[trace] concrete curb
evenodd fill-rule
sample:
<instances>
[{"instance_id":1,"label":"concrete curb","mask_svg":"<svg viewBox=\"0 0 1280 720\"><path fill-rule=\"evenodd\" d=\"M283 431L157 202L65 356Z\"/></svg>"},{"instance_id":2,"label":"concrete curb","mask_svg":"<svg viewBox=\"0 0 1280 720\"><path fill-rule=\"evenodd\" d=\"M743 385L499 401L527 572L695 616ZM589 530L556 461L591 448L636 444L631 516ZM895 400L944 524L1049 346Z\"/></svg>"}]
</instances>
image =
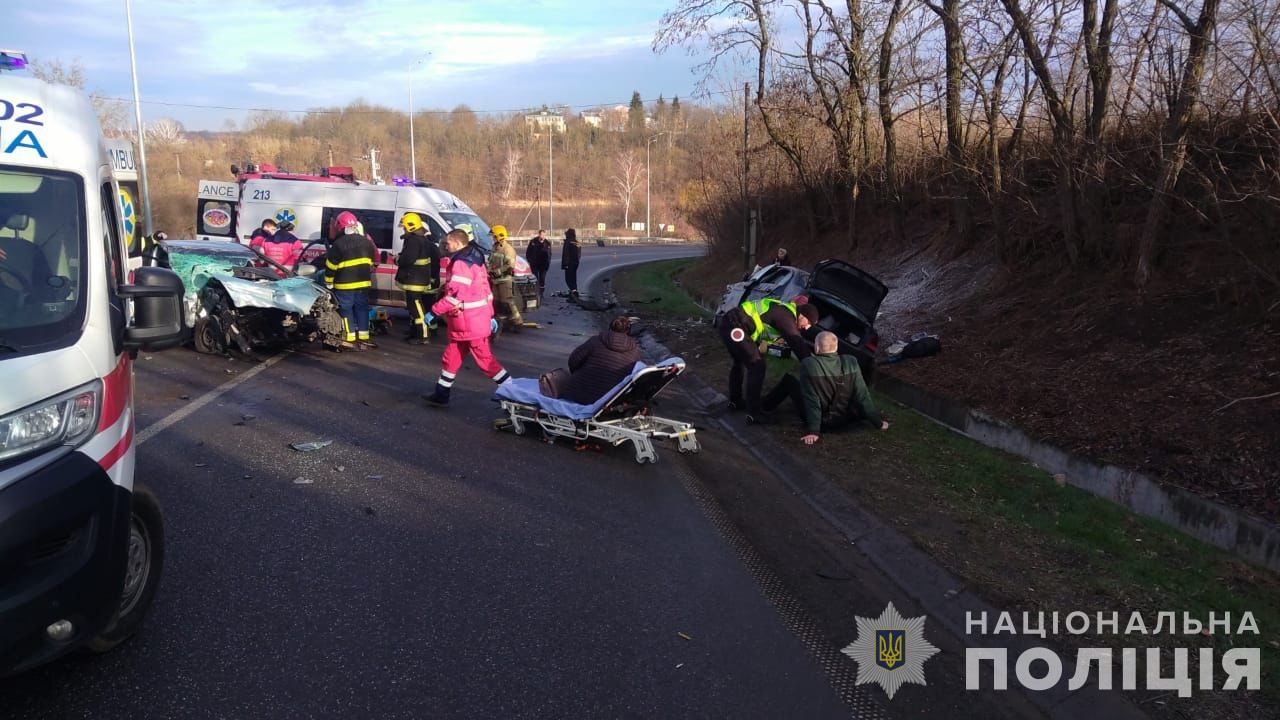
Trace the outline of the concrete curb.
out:
<instances>
[{"instance_id":1,"label":"concrete curb","mask_svg":"<svg viewBox=\"0 0 1280 720\"><path fill-rule=\"evenodd\" d=\"M1099 497L1118 503L1137 514L1163 522L1190 536L1228 551L1245 561L1280 572L1280 527L1178 488L1164 486L1146 474L1110 465L1105 465L1034 439L1015 427L949 399L918 387L886 373L878 373L876 389L916 412L981 444L1026 458L1048 472L1065 476L1066 482Z\"/></svg>"}]
</instances>

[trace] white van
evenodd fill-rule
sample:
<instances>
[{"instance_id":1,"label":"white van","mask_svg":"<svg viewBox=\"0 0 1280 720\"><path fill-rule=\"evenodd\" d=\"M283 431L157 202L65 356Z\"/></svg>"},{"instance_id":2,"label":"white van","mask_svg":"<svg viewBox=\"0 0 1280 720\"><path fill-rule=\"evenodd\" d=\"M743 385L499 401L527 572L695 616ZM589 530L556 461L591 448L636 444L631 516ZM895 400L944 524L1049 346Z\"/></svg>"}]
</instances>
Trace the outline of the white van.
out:
<instances>
[{"instance_id":1,"label":"white van","mask_svg":"<svg viewBox=\"0 0 1280 720\"><path fill-rule=\"evenodd\" d=\"M161 515L156 501L134 482L133 358L138 348L160 349L182 340L181 281L169 270L141 267L126 285L124 230L120 214L119 191L94 111L87 99L74 89L4 72L9 53L0 57L0 675L14 674L79 647L106 650L135 632L156 592L164 554Z\"/></svg>"},{"instance_id":2,"label":"white van","mask_svg":"<svg viewBox=\"0 0 1280 720\"><path fill-rule=\"evenodd\" d=\"M438 243L448 231L460 227L470 230L477 244L488 254L494 245L488 224L456 195L440 189L418 185L378 185L355 182L349 168L327 168L321 176L277 172L272 166L251 166L248 173L238 173L236 182L200 180L197 196L197 238L202 239L235 239L246 244L265 218L294 223L294 234L305 243L315 243L307 258L321 252L328 238L331 221L342 211L354 212L379 250L370 301L384 306L405 307L404 292L395 286L396 260L402 246L400 222L406 212L419 214ZM524 288L525 309L535 309L540 302L527 262L518 261L517 284Z\"/></svg>"}]
</instances>

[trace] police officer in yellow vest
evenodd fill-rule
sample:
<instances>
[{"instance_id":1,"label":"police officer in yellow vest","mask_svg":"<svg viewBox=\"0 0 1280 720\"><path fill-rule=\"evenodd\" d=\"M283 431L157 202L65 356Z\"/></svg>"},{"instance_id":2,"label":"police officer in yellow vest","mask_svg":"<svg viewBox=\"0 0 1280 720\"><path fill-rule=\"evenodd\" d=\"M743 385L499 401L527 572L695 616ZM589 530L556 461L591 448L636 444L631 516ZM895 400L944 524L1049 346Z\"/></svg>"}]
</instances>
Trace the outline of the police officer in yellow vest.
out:
<instances>
[{"instance_id":1,"label":"police officer in yellow vest","mask_svg":"<svg viewBox=\"0 0 1280 720\"><path fill-rule=\"evenodd\" d=\"M726 313L719 319L718 332L733 361L729 377L729 400L731 409L745 409L748 413L748 420L754 422L771 422L773 417L761 411L761 398L765 372L765 357L760 344L782 337L798 359L804 359L812 353L811 347L800 333L819 321L819 311L813 305L790 303L768 298L757 301L747 301ZM744 372L746 381L745 402L743 394L743 382Z\"/></svg>"},{"instance_id":2,"label":"police officer in yellow vest","mask_svg":"<svg viewBox=\"0 0 1280 720\"><path fill-rule=\"evenodd\" d=\"M406 307L412 320L405 338L406 342L417 344L426 344L429 332L427 316L439 286L440 268L440 250L434 238L429 235L420 215L409 211L402 217L400 225L406 231L401 237L403 242L401 252L397 259L396 283L406 293Z\"/></svg>"}]
</instances>

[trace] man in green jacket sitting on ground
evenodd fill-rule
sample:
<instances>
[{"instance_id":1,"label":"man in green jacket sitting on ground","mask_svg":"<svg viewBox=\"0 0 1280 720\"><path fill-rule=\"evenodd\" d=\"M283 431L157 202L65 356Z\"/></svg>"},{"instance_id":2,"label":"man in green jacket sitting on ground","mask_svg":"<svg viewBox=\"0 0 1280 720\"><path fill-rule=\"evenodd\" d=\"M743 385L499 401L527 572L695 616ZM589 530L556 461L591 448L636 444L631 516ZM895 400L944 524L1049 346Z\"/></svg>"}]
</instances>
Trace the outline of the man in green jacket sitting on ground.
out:
<instances>
[{"instance_id":1,"label":"man in green jacket sitting on ground","mask_svg":"<svg viewBox=\"0 0 1280 720\"><path fill-rule=\"evenodd\" d=\"M832 430L861 418L885 431L889 426L876 409L855 357L838 355L838 340L832 332L820 332L815 339L816 353L801 361L799 378L791 374L786 374L762 401L763 409L771 411L789 397L806 425L808 432L802 439L807 446L817 443L823 430Z\"/></svg>"}]
</instances>

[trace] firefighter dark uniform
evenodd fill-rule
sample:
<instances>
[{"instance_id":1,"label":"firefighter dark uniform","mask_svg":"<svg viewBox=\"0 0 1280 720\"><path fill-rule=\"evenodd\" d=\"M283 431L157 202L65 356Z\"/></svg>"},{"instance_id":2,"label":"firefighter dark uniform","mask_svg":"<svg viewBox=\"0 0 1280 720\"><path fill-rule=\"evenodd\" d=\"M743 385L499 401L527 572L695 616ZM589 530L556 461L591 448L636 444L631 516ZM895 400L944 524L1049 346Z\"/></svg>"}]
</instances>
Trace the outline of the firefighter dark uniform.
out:
<instances>
[{"instance_id":1,"label":"firefighter dark uniform","mask_svg":"<svg viewBox=\"0 0 1280 720\"><path fill-rule=\"evenodd\" d=\"M372 272L374 264L374 246L358 228L359 222L351 212L340 213L336 221L338 236L328 248L325 260L325 284L334 291L344 323L347 346L366 347L377 347L370 341L368 292L372 285Z\"/></svg>"},{"instance_id":2,"label":"firefighter dark uniform","mask_svg":"<svg viewBox=\"0 0 1280 720\"><path fill-rule=\"evenodd\" d=\"M408 342L425 343L430 333L426 318L438 292L440 275L440 250L434 239L429 235L420 217L415 213L406 213L400 224L406 231L401 237L403 244L397 263L398 267L395 278L397 285L406 293L406 307L412 320L405 337Z\"/></svg>"},{"instance_id":3,"label":"firefighter dark uniform","mask_svg":"<svg viewBox=\"0 0 1280 720\"><path fill-rule=\"evenodd\" d=\"M811 305L799 305L771 299L757 301L747 301L723 315L718 324L718 332L733 361L729 377L729 401L734 408L744 408L755 418L760 418L762 388L765 376L765 359L759 344L782 337L798 360L807 357L813 352L800 331L817 320L817 310ZM746 381L746 394L744 403L743 388L744 373Z\"/></svg>"},{"instance_id":4,"label":"firefighter dark uniform","mask_svg":"<svg viewBox=\"0 0 1280 720\"><path fill-rule=\"evenodd\" d=\"M159 232L149 235L142 235L135 232L134 236L128 246L128 254L130 258L142 258L143 265L154 265L154 257L158 242L167 240L167 233Z\"/></svg>"}]
</instances>

